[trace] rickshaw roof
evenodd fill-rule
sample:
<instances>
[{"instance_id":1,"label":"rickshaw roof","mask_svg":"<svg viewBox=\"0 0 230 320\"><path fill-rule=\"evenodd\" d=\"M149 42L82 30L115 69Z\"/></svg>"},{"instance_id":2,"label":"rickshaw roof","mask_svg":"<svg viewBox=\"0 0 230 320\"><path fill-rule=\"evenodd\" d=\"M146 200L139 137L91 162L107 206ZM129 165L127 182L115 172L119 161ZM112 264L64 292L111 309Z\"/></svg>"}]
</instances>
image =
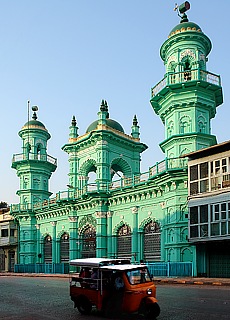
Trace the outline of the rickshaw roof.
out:
<instances>
[{"instance_id":1,"label":"rickshaw roof","mask_svg":"<svg viewBox=\"0 0 230 320\"><path fill-rule=\"evenodd\" d=\"M115 265L101 266L100 269L103 270L119 271L123 271L127 270L127 271L139 269L148 267L144 264L122 264L120 265Z\"/></svg>"},{"instance_id":2,"label":"rickshaw roof","mask_svg":"<svg viewBox=\"0 0 230 320\"><path fill-rule=\"evenodd\" d=\"M130 260L128 259L120 259L102 258L87 258L83 259L75 259L70 261L70 265L80 266L89 267L98 267L111 265L115 265L130 264Z\"/></svg>"}]
</instances>

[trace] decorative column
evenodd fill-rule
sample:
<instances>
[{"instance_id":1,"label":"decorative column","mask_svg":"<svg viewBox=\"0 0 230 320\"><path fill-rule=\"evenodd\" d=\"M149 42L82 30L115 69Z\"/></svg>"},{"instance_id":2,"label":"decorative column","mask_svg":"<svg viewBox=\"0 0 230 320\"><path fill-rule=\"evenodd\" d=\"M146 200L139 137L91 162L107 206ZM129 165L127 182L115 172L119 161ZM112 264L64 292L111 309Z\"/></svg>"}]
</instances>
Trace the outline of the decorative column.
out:
<instances>
[{"instance_id":1,"label":"decorative column","mask_svg":"<svg viewBox=\"0 0 230 320\"><path fill-rule=\"evenodd\" d=\"M97 211L95 214L97 221L97 228L96 232L97 236L96 241L96 256L99 257L107 257L107 212Z\"/></svg>"},{"instance_id":2,"label":"decorative column","mask_svg":"<svg viewBox=\"0 0 230 320\"><path fill-rule=\"evenodd\" d=\"M57 263L56 259L57 257L56 239L56 229L57 221L52 221L54 222L50 222L53 228L52 229L52 263Z\"/></svg>"},{"instance_id":3,"label":"decorative column","mask_svg":"<svg viewBox=\"0 0 230 320\"><path fill-rule=\"evenodd\" d=\"M133 262L139 261L140 259L140 253L138 251L138 208L137 206L132 208L131 208L133 215L133 226L132 243L132 258Z\"/></svg>"},{"instance_id":4,"label":"decorative column","mask_svg":"<svg viewBox=\"0 0 230 320\"><path fill-rule=\"evenodd\" d=\"M74 216L69 216L69 218L68 218L70 223L69 230L69 258L70 260L78 258L80 258L80 245L78 233L78 217Z\"/></svg>"},{"instance_id":5,"label":"decorative column","mask_svg":"<svg viewBox=\"0 0 230 320\"><path fill-rule=\"evenodd\" d=\"M113 211L108 211L107 214L107 257L114 257L114 252L112 244L112 237L113 239L112 232L112 221Z\"/></svg>"},{"instance_id":6,"label":"decorative column","mask_svg":"<svg viewBox=\"0 0 230 320\"><path fill-rule=\"evenodd\" d=\"M36 263L42 263L42 257L43 259L41 252L41 248L40 233L40 224L35 224L36 230L37 230L36 237L36 255L35 259Z\"/></svg>"}]
</instances>

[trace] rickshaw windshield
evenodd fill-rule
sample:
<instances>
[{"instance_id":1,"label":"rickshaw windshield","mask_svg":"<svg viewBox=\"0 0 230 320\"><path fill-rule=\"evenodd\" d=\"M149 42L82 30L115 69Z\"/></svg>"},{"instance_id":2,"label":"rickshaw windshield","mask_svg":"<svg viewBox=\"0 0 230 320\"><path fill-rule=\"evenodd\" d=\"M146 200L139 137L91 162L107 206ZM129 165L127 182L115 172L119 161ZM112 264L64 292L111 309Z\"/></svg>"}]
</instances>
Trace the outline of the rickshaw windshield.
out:
<instances>
[{"instance_id":1,"label":"rickshaw windshield","mask_svg":"<svg viewBox=\"0 0 230 320\"><path fill-rule=\"evenodd\" d=\"M131 270L126 272L128 279L130 284L135 285L133 284L138 284L152 281L147 268L145 267L144 267L140 269Z\"/></svg>"}]
</instances>

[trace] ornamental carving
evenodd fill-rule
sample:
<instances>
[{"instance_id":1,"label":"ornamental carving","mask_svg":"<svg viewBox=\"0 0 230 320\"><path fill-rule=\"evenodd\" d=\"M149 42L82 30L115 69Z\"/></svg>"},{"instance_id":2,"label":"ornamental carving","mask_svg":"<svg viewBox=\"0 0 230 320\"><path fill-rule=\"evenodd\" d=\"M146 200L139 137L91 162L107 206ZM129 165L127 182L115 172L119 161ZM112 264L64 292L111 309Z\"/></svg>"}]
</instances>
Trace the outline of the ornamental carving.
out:
<instances>
[{"instance_id":1,"label":"ornamental carving","mask_svg":"<svg viewBox=\"0 0 230 320\"><path fill-rule=\"evenodd\" d=\"M173 61L174 62L176 62L176 58L175 55L173 55L169 57L167 62L168 64Z\"/></svg>"},{"instance_id":2,"label":"ornamental carving","mask_svg":"<svg viewBox=\"0 0 230 320\"><path fill-rule=\"evenodd\" d=\"M68 217L69 222L77 222L77 217Z\"/></svg>"},{"instance_id":3,"label":"ornamental carving","mask_svg":"<svg viewBox=\"0 0 230 320\"><path fill-rule=\"evenodd\" d=\"M132 213L138 213L138 207L136 206L132 208L131 209Z\"/></svg>"},{"instance_id":4,"label":"ornamental carving","mask_svg":"<svg viewBox=\"0 0 230 320\"><path fill-rule=\"evenodd\" d=\"M192 50L188 49L184 50L180 55L181 59L182 59L186 56L191 56L194 60L196 58L195 54Z\"/></svg>"},{"instance_id":5,"label":"ornamental carving","mask_svg":"<svg viewBox=\"0 0 230 320\"><path fill-rule=\"evenodd\" d=\"M95 218L91 215L87 215L85 216L80 220L79 225L79 229L83 229L82 228L87 225L91 225L95 227L96 227L97 223Z\"/></svg>"},{"instance_id":6,"label":"ornamental carving","mask_svg":"<svg viewBox=\"0 0 230 320\"><path fill-rule=\"evenodd\" d=\"M107 216L107 212L96 211L95 214L96 218L106 218Z\"/></svg>"},{"instance_id":7,"label":"ornamental carving","mask_svg":"<svg viewBox=\"0 0 230 320\"><path fill-rule=\"evenodd\" d=\"M112 211L108 211L107 213L107 217L111 218L113 216L114 212Z\"/></svg>"}]
</instances>

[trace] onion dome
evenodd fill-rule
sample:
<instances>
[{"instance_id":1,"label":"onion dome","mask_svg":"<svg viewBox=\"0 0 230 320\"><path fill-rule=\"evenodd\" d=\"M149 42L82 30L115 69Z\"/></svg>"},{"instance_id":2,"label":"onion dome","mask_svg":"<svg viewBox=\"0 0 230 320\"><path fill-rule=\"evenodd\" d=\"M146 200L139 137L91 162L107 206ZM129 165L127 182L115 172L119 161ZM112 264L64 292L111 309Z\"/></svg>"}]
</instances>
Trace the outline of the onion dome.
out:
<instances>
[{"instance_id":1,"label":"onion dome","mask_svg":"<svg viewBox=\"0 0 230 320\"><path fill-rule=\"evenodd\" d=\"M124 133L124 130L120 124L116 121L108 118L108 119L104 120L106 121L106 125L111 128L119 131L123 133ZM98 120L97 120L93 122L88 126L88 127L86 131L87 134L89 132L96 129L98 124Z\"/></svg>"},{"instance_id":2,"label":"onion dome","mask_svg":"<svg viewBox=\"0 0 230 320\"><path fill-rule=\"evenodd\" d=\"M101 114L103 119L103 124L111 128L121 132L124 133L124 129L122 127L118 122L114 120L109 118L108 105L106 100L102 100L100 107L100 110L98 114ZM91 123L88 127L86 131L86 133L96 129L99 123L101 124L100 117L99 118L99 119Z\"/></svg>"},{"instance_id":3,"label":"onion dome","mask_svg":"<svg viewBox=\"0 0 230 320\"><path fill-rule=\"evenodd\" d=\"M168 37L170 37L174 35L174 34L190 31L198 32L202 32L202 31L199 25L196 24L192 22L188 21L184 22L182 22L175 26L171 31L172 32L170 32Z\"/></svg>"},{"instance_id":4,"label":"onion dome","mask_svg":"<svg viewBox=\"0 0 230 320\"><path fill-rule=\"evenodd\" d=\"M44 124L41 122L37 120L37 116L36 112L34 112L32 118L32 120L30 120L27 122L26 122L22 128L22 130L30 128L28 129L39 129L47 131L47 129L46 129Z\"/></svg>"}]
</instances>

